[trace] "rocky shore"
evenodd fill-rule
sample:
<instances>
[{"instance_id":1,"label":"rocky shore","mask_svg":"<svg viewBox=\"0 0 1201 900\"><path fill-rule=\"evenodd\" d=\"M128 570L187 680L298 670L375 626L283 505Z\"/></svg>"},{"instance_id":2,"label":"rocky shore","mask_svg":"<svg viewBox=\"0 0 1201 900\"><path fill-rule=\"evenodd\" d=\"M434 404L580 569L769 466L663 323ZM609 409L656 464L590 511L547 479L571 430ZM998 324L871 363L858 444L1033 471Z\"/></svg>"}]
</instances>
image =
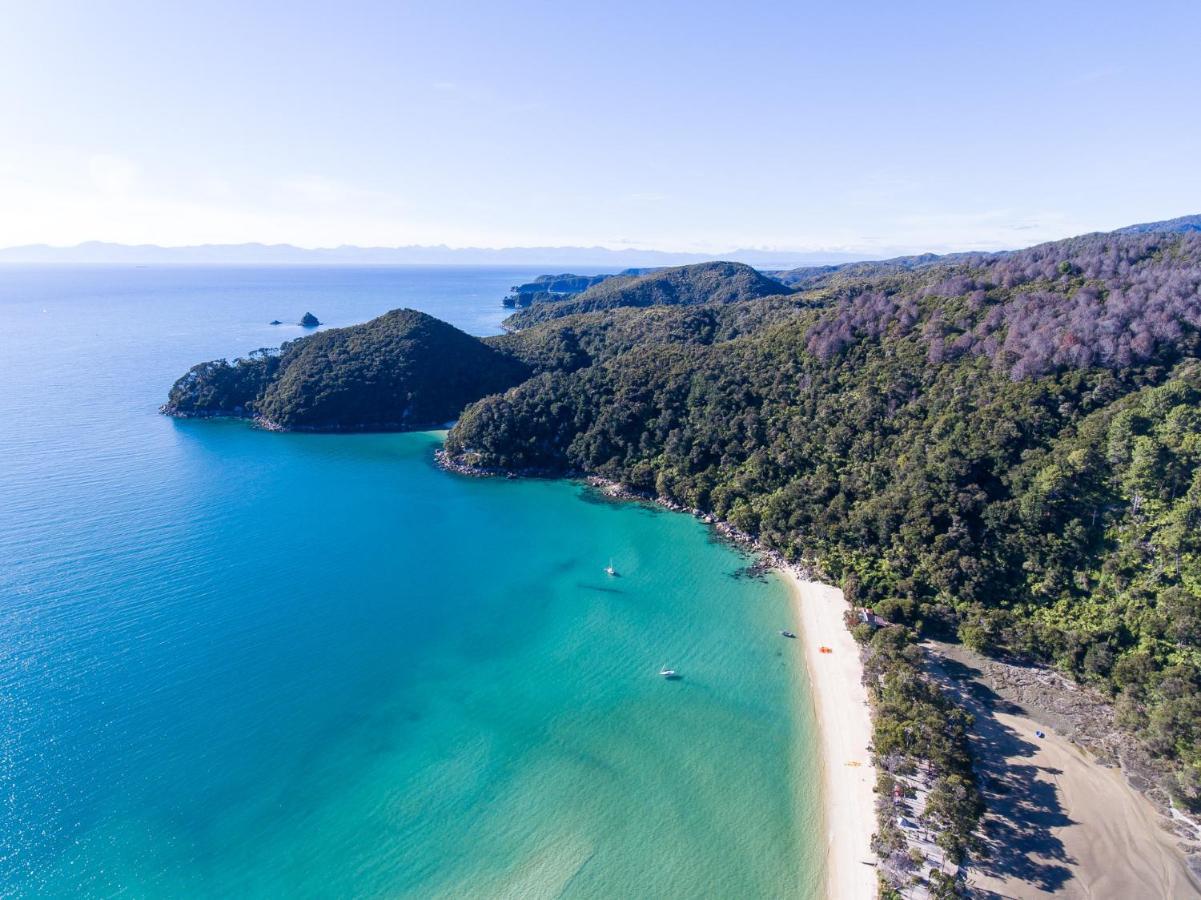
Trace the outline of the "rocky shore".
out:
<instances>
[{"instance_id":1,"label":"rocky shore","mask_svg":"<svg viewBox=\"0 0 1201 900\"><path fill-rule=\"evenodd\" d=\"M249 421L253 427L263 430L277 432L283 432L289 430L274 422L253 414L240 407L230 410L221 409L211 410L188 410L180 408L171 403L166 403L159 407L160 414L179 419L235 419Z\"/></svg>"},{"instance_id":2,"label":"rocky shore","mask_svg":"<svg viewBox=\"0 0 1201 900\"><path fill-rule=\"evenodd\" d=\"M159 413L173 418L186 419L237 419L249 421L253 427L264 431L321 434L392 433L439 430L449 428L451 423L439 422L413 423L387 423L365 427L332 427L302 426L286 427L262 416L252 414L241 408L233 410L183 410L168 402L159 407ZM443 460L444 452L439 450L439 464L448 470L468 475L492 475L497 473L473 470L469 467Z\"/></svg>"},{"instance_id":3,"label":"rocky shore","mask_svg":"<svg viewBox=\"0 0 1201 900\"><path fill-rule=\"evenodd\" d=\"M651 503L670 510L689 514L712 527L719 536L729 543L759 558L750 571L765 572L770 569L781 569L803 579L810 580L819 576L816 565L808 562L792 562L777 551L764 546L752 535L738 529L729 523L701 509L688 507L668 499L632 489L628 486L593 475L583 476L587 484L612 499Z\"/></svg>"},{"instance_id":4,"label":"rocky shore","mask_svg":"<svg viewBox=\"0 0 1201 900\"><path fill-rule=\"evenodd\" d=\"M708 525L723 539L742 550L758 558L747 570L747 574L760 574L772 569L784 570L804 579L813 579L821 576L816 564L809 562L792 562L777 551L764 546L752 535L738 529L729 523L699 508L692 508L648 492L636 490L627 485L583 472L570 470L529 469L511 470L474 466L455 459L442 448L434 452L438 465L446 471L470 477L509 477L561 478L581 480L606 497L616 500L648 503L673 511L691 515Z\"/></svg>"},{"instance_id":5,"label":"rocky shore","mask_svg":"<svg viewBox=\"0 0 1201 900\"><path fill-rule=\"evenodd\" d=\"M193 410L183 409L175 404L168 402L159 407L158 412L169 417L183 419L204 419L225 418L248 419L254 418L240 407L231 410L221 409L201 409Z\"/></svg>"},{"instance_id":6,"label":"rocky shore","mask_svg":"<svg viewBox=\"0 0 1201 900\"><path fill-rule=\"evenodd\" d=\"M513 470L475 466L454 458L444 449L437 449L435 455L437 465L446 471L469 477L484 478L495 477L566 478L570 479L582 477L582 473L567 471L533 468Z\"/></svg>"}]
</instances>

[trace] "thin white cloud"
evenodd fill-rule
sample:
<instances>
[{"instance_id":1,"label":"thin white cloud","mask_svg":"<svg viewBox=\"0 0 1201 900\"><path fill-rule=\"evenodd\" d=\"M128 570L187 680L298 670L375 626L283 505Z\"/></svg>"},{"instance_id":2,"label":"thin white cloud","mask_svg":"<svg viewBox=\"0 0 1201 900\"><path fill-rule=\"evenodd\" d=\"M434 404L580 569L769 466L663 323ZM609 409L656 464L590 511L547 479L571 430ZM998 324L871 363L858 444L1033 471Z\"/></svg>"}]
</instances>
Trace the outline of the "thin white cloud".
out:
<instances>
[{"instance_id":1,"label":"thin white cloud","mask_svg":"<svg viewBox=\"0 0 1201 900\"><path fill-rule=\"evenodd\" d=\"M279 186L285 194L306 203L324 205L340 203L365 193L342 181L316 174L309 174L280 180Z\"/></svg>"},{"instance_id":2,"label":"thin white cloud","mask_svg":"<svg viewBox=\"0 0 1201 900\"><path fill-rule=\"evenodd\" d=\"M128 193L136 186L139 176L139 167L132 161L121 156L106 154L97 154L88 159L88 172L93 183L101 193L111 195Z\"/></svg>"}]
</instances>

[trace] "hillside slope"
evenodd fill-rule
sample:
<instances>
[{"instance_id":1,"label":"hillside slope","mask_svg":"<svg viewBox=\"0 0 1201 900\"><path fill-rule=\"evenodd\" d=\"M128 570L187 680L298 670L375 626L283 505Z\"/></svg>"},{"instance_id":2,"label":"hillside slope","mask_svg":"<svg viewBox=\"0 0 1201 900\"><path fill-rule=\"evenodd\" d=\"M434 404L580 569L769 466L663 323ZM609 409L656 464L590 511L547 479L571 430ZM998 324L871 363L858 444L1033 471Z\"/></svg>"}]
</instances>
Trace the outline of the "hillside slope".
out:
<instances>
[{"instance_id":1,"label":"hillside slope","mask_svg":"<svg viewBox=\"0 0 1201 900\"><path fill-rule=\"evenodd\" d=\"M1172 219L1148 223L1143 223L1124 227L1113 232L1117 234L1175 233L1194 233L1201 232L1201 215L1188 215Z\"/></svg>"}]
</instances>

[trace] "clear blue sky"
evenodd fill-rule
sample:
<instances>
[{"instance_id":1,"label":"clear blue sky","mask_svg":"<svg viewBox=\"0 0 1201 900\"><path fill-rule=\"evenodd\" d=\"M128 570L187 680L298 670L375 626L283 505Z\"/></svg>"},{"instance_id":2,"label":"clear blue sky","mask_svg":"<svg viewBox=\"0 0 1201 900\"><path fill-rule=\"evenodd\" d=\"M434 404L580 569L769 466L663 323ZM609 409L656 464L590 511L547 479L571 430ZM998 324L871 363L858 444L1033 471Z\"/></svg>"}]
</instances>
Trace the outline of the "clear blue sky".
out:
<instances>
[{"instance_id":1,"label":"clear blue sky","mask_svg":"<svg viewBox=\"0 0 1201 900\"><path fill-rule=\"evenodd\" d=\"M6 4L0 38L0 245L96 239L169 244L258 241L305 245L441 243L482 246L592 244L712 251L740 246L873 251L1017 246L1076 233L1201 211L1201 2L830 2L546 3L70 2L27 0Z\"/></svg>"}]
</instances>

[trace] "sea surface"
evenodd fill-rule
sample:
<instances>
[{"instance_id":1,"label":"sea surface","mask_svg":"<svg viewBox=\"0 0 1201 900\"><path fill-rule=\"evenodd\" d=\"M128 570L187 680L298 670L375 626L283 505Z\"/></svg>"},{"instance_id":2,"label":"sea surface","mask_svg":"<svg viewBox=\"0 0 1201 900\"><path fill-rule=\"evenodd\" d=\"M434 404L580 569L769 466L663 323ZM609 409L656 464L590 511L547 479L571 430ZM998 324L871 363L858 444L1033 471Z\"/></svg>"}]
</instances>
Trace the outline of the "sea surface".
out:
<instances>
[{"instance_id":1,"label":"sea surface","mask_svg":"<svg viewBox=\"0 0 1201 900\"><path fill-rule=\"evenodd\" d=\"M451 477L432 465L439 434L321 436L266 433L233 421L175 421L156 414L172 381L194 363L300 337L299 327L266 325L311 311L333 326L358 322L400 305L420 308L478 335L497 332L506 288L539 273L520 269L401 267L362 268L0 267L0 897L490 897L736 898L816 896L822 854L816 746L800 647L776 634L793 622L784 583L739 576L747 561L688 516L604 500L579 483ZM656 675L667 664L684 676L671 683Z\"/></svg>"}]
</instances>

